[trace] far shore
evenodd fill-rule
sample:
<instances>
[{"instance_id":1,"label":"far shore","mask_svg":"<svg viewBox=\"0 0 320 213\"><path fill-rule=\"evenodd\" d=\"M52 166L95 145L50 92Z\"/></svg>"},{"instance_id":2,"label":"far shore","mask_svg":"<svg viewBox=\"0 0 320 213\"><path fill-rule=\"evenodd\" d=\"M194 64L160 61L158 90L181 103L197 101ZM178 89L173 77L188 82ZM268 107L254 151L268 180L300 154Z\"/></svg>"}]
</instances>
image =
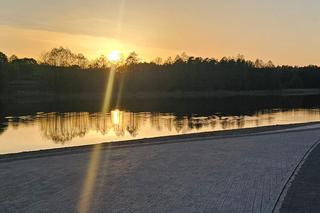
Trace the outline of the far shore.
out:
<instances>
[{"instance_id":1,"label":"far shore","mask_svg":"<svg viewBox=\"0 0 320 213\"><path fill-rule=\"evenodd\" d=\"M226 97L249 96L253 97L276 96L299 96L316 95L320 95L320 89L287 89L283 90L266 90L230 91L226 90L210 91L180 91L158 92L126 92L121 95L115 94L114 97L119 97L122 99L130 100L131 99L169 99L192 98L222 98ZM6 95L0 95L0 101L4 103L8 102L27 103L49 102L57 100L62 101L68 100L87 101L98 101L103 100L104 94L100 93L89 93L85 92L73 93L57 93L51 92L29 91L19 91Z\"/></svg>"},{"instance_id":2,"label":"far shore","mask_svg":"<svg viewBox=\"0 0 320 213\"><path fill-rule=\"evenodd\" d=\"M320 124L320 122L310 122L308 123L291 124L281 125L265 126L261 127L227 130L215 131L199 133L186 134L182 135L164 136L152 138L137 139L135 140L108 142L97 144L69 147L53 149L26 152L5 154L0 155L0 163L21 160L54 156L74 154L93 151L91 150L97 145L101 146L101 149L117 149L130 146L139 146L156 145L189 142L200 139L203 140L210 138L214 139L221 138L242 137L250 135L261 134L268 134L269 131L273 131L282 130L306 126Z\"/></svg>"}]
</instances>

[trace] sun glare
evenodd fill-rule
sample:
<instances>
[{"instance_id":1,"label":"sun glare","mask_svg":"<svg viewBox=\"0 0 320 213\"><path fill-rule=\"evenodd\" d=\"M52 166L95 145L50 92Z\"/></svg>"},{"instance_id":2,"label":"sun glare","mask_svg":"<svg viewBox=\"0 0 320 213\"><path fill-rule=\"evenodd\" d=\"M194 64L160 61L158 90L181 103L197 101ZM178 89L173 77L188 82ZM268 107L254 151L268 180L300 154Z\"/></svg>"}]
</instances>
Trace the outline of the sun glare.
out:
<instances>
[{"instance_id":1,"label":"sun glare","mask_svg":"<svg viewBox=\"0 0 320 213\"><path fill-rule=\"evenodd\" d=\"M115 111L111 111L111 115L112 123L115 125L120 125L121 120L122 116L121 112L118 110L113 110Z\"/></svg>"},{"instance_id":2,"label":"sun glare","mask_svg":"<svg viewBox=\"0 0 320 213\"><path fill-rule=\"evenodd\" d=\"M110 51L112 52L108 55L108 59L112 62L116 62L120 60L121 58L121 53L118 51Z\"/></svg>"}]
</instances>

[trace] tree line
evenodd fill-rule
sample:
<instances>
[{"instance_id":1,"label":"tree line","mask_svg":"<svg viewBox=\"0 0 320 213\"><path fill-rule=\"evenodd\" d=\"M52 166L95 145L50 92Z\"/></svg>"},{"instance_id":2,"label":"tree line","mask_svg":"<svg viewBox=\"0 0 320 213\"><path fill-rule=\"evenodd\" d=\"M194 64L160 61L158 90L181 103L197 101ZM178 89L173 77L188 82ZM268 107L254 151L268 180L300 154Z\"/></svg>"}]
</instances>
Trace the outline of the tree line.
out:
<instances>
[{"instance_id":1,"label":"tree line","mask_svg":"<svg viewBox=\"0 0 320 213\"><path fill-rule=\"evenodd\" d=\"M295 66L276 66L270 61L266 63L258 59L255 61L246 60L241 54L236 57L224 57L220 60L213 58L206 58L189 56L185 53L178 55L174 58L170 57L166 59L157 58L150 62L143 62L139 59L139 55L134 52L124 59L124 57L115 65L108 61L107 57L103 56L90 61L82 54L74 53L68 49L62 47L55 48L41 55L40 60L36 60L32 58L19 58L15 56L8 57L4 53L0 52L0 93L5 94L9 94L14 93L18 90L35 90L43 92L66 93L93 92L104 93L112 67L116 66L116 72L114 76L114 91L129 92L152 92L193 91L200 91L211 92L219 90L266 90L297 89L320 88L320 67L313 65L301 67Z\"/></svg>"}]
</instances>

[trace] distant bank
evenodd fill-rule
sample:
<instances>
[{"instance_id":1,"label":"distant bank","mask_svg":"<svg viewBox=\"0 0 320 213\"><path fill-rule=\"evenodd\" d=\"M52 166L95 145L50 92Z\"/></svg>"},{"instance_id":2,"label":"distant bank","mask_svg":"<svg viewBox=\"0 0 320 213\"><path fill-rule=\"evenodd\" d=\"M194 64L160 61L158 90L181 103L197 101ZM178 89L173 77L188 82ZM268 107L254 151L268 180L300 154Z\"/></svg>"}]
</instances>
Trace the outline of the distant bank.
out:
<instances>
[{"instance_id":1,"label":"distant bank","mask_svg":"<svg viewBox=\"0 0 320 213\"><path fill-rule=\"evenodd\" d=\"M320 95L320 89L285 89L283 90L251 90L243 91L245 90L235 91L226 90L208 91L209 92L201 91L179 91L157 92L126 92L123 94L115 93L113 99L123 99L127 100L134 99L160 99L201 98L205 98L203 99L212 98L237 97L242 96L253 97L276 96L285 96L299 96ZM62 101L66 100L89 101L101 101L104 97L105 94L101 93L82 92L74 93L65 93L61 92L57 93L52 92L30 91L17 91L10 94L4 94L0 95L0 100L2 103L13 102L28 102L26 103L53 101L58 100Z\"/></svg>"}]
</instances>

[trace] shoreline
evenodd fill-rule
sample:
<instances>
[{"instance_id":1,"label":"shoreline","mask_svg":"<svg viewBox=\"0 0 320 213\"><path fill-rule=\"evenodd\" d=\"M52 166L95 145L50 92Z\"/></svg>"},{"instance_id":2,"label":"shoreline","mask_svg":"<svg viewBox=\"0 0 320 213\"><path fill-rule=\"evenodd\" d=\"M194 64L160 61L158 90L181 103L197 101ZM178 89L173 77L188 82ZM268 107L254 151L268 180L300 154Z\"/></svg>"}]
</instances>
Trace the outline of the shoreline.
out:
<instances>
[{"instance_id":1,"label":"shoreline","mask_svg":"<svg viewBox=\"0 0 320 213\"><path fill-rule=\"evenodd\" d=\"M298 96L316 95L320 95L320 89L285 89L283 90L250 90L234 91L228 90L206 91L179 91L157 92L127 92L121 95L121 98L125 100L138 99L158 100L167 99L176 99L199 98L218 98L239 97L243 96L254 97L258 97L275 96L279 97ZM74 100L81 101L100 101L104 96L104 94L99 92L93 93L89 93L85 92L81 93L61 93L57 94L52 92L21 91L20 91L19 91L6 95L0 95L0 101L4 103L16 102L19 103L32 103L45 102ZM115 92L114 97L120 97Z\"/></svg>"},{"instance_id":2,"label":"shoreline","mask_svg":"<svg viewBox=\"0 0 320 213\"><path fill-rule=\"evenodd\" d=\"M267 134L269 132L281 130L289 130L293 128L307 126L311 125L320 124L320 122L310 122L306 123L290 124L280 125L266 126L250 128L237 129L206 132L198 133L194 133L181 135L163 136L151 138L147 138L131 140L121 141L105 142L94 144L85 145L79 146L75 146L60 148L31 151L5 154L0 154L0 163L15 161L20 160L33 159L54 156L66 155L70 155L89 152L93 150L97 146L101 146L100 148L101 150L112 149L119 149L123 148L140 146L157 145L178 143L182 143L191 142L199 140L228 138L239 137L246 137L244 136Z\"/></svg>"}]
</instances>

